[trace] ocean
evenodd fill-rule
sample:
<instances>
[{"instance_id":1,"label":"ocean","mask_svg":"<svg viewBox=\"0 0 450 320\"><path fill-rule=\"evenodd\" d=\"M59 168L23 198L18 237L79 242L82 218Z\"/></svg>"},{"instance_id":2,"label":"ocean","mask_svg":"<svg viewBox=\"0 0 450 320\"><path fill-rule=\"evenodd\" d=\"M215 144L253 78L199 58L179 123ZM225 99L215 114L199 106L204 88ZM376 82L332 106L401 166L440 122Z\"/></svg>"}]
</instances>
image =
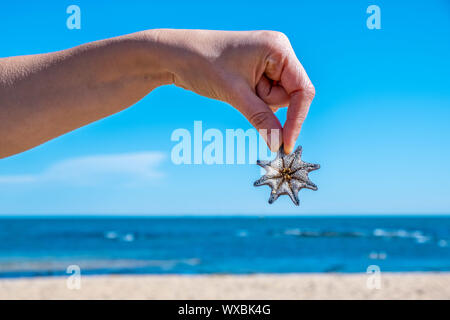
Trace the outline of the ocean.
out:
<instances>
[{"instance_id":1,"label":"ocean","mask_svg":"<svg viewBox=\"0 0 450 320\"><path fill-rule=\"evenodd\" d=\"M0 277L24 277L66 275L70 265L79 266L82 274L242 274L261 273L334 272L343 273L366 272L369 266L377 266L382 271L396 272L413 271L450 271L450 216L442 217L178 217L132 218L128 217L104 218L0 218Z\"/></svg>"}]
</instances>

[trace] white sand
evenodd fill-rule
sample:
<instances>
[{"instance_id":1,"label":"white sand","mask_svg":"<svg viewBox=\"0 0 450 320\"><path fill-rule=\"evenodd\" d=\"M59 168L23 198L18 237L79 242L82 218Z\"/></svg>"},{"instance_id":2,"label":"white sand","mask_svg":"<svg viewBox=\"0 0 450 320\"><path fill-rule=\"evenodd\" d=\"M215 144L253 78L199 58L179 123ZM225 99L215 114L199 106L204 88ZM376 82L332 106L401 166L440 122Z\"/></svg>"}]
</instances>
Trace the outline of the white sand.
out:
<instances>
[{"instance_id":1,"label":"white sand","mask_svg":"<svg viewBox=\"0 0 450 320\"><path fill-rule=\"evenodd\" d=\"M0 299L450 299L450 273L382 273L381 278L381 289L367 289L368 274L282 274L234 275L212 275L192 276L170 275L120 276L85 276L81 278L81 290L71 290L66 287L67 278L63 277L8 279L0 280Z\"/></svg>"}]
</instances>

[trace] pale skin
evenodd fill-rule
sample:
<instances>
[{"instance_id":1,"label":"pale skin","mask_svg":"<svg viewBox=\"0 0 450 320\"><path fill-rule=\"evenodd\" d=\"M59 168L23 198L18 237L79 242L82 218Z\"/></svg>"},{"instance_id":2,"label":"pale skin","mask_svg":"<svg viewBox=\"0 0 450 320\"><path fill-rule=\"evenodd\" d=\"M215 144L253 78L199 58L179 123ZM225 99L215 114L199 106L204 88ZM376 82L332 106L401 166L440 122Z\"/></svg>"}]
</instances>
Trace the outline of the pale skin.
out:
<instances>
[{"instance_id":1,"label":"pale skin","mask_svg":"<svg viewBox=\"0 0 450 320\"><path fill-rule=\"evenodd\" d=\"M134 104L158 86L174 84L201 95L226 102L240 111L261 134L273 151L278 150L283 142L285 153L291 153L315 93L314 88L285 35L275 31L224 31L159 29L145 31L86 44L66 50L44 54L0 58L0 159L28 150L54 138L125 109ZM278 108L288 106L287 119L283 127L274 113Z\"/></svg>"}]
</instances>

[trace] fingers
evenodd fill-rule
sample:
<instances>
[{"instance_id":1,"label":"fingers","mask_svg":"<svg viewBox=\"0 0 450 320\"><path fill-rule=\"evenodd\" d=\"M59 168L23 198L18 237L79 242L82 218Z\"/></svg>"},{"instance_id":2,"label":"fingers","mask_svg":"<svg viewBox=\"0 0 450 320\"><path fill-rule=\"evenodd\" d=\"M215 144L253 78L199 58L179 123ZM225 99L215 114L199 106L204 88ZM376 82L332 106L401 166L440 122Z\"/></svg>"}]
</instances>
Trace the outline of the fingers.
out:
<instances>
[{"instance_id":1,"label":"fingers","mask_svg":"<svg viewBox=\"0 0 450 320\"><path fill-rule=\"evenodd\" d=\"M249 88L248 89L239 100L237 107L249 121L259 132L266 142L271 151L277 152L280 147L282 142L282 127L279 121L269 106L262 100Z\"/></svg>"},{"instance_id":2,"label":"fingers","mask_svg":"<svg viewBox=\"0 0 450 320\"><path fill-rule=\"evenodd\" d=\"M256 93L264 102L270 106L272 110L276 110L281 107L288 106L290 98L283 87L279 85L274 81L270 80L264 75L263 75L258 83L256 87Z\"/></svg>"},{"instance_id":3,"label":"fingers","mask_svg":"<svg viewBox=\"0 0 450 320\"><path fill-rule=\"evenodd\" d=\"M310 105L315 95L315 90L307 74L303 67L295 56L293 52L288 58L281 77L281 83L290 98L286 121L283 128L283 140L285 153L291 153L294 147L296 140L298 137L303 123L308 113Z\"/></svg>"},{"instance_id":4,"label":"fingers","mask_svg":"<svg viewBox=\"0 0 450 320\"><path fill-rule=\"evenodd\" d=\"M291 94L291 100L288 108L286 121L284 125L283 135L284 147L285 153L290 153L294 149L296 141L300 133L303 123L306 118L312 98L311 98L303 91L297 91Z\"/></svg>"}]
</instances>

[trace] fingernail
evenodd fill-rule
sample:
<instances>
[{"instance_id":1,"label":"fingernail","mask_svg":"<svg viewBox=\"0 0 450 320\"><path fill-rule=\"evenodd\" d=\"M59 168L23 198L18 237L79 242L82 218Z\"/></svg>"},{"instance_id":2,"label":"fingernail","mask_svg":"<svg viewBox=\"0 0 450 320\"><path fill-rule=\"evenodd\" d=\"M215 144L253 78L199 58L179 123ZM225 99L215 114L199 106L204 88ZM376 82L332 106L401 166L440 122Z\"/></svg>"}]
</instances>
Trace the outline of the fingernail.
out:
<instances>
[{"instance_id":1,"label":"fingernail","mask_svg":"<svg viewBox=\"0 0 450 320\"><path fill-rule=\"evenodd\" d=\"M293 146L285 144L284 147L284 151L286 154L290 154L293 150Z\"/></svg>"}]
</instances>

